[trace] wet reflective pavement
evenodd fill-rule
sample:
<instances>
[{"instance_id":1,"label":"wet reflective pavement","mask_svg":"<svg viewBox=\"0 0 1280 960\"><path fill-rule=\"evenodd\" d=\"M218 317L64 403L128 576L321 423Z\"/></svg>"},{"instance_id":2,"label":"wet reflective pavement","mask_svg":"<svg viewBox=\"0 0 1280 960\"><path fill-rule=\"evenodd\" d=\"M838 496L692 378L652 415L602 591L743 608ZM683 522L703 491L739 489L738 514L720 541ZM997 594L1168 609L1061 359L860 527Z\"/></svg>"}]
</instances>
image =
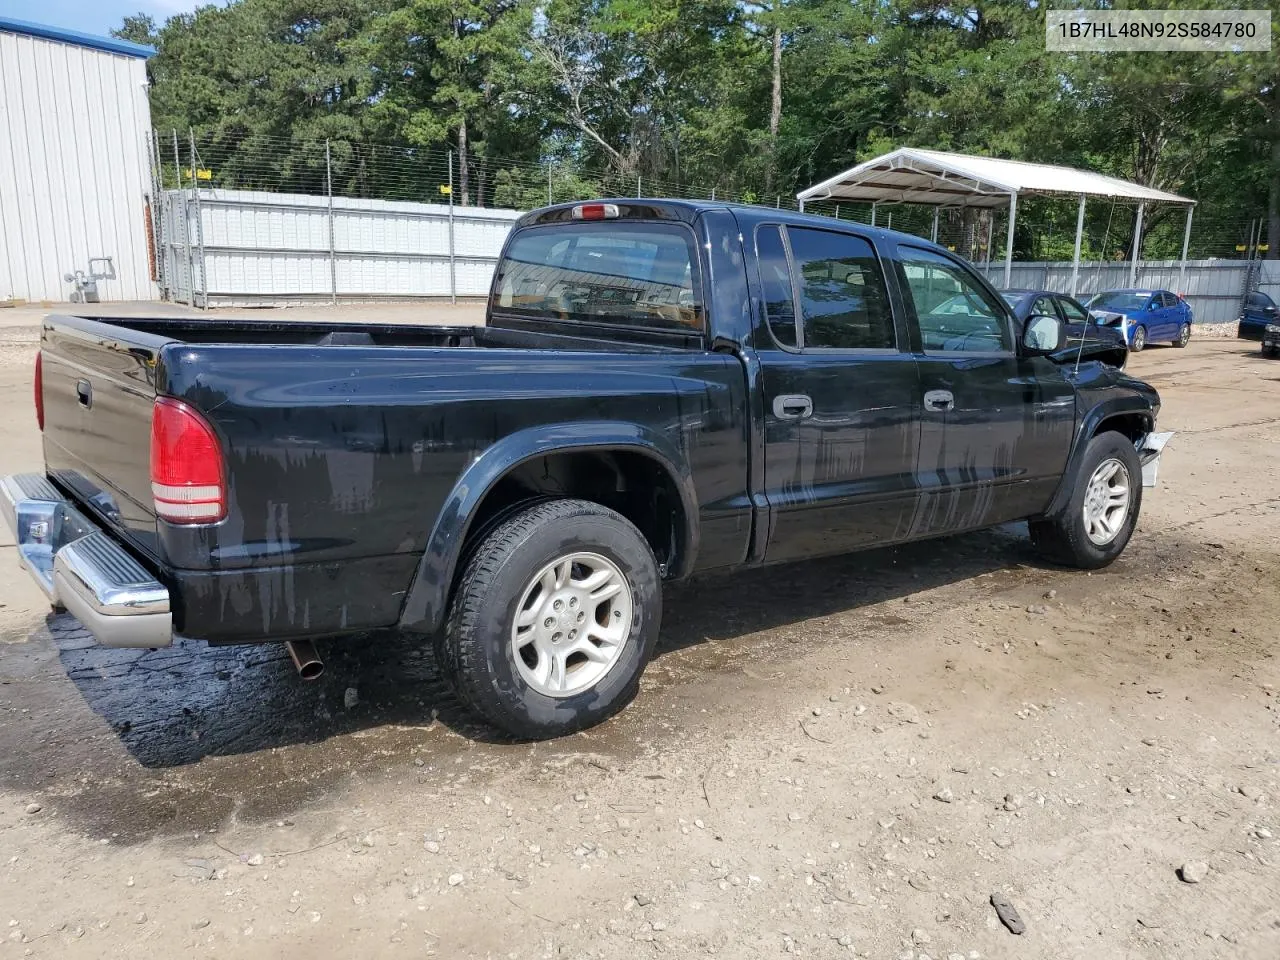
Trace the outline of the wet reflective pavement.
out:
<instances>
[{"instance_id":1,"label":"wet reflective pavement","mask_svg":"<svg viewBox=\"0 0 1280 960\"><path fill-rule=\"evenodd\" d=\"M52 614L29 630L25 642L0 643L0 787L28 796L54 798L69 824L87 835L131 842L169 833L210 828L231 817L251 821L282 817L340 785L343 779L405 769L417 759L437 762L464 751L491 750L497 763L511 750L523 757L538 746L514 744L466 713L439 676L428 641L390 632L316 643L327 669L320 681L301 682L282 645L216 648L191 640L157 651L98 648L72 616ZM1011 527L942 541L698 580L668 588L659 656L649 668L642 695L621 717L589 733L592 751L632 753L654 691L736 665L792 659L791 643L818 644L849 640L849 629L816 631L810 620L853 611L853 634L868 634L906 618L857 609L996 571L1005 585L1018 579L1020 569L1038 575L1023 528Z\"/></svg>"}]
</instances>

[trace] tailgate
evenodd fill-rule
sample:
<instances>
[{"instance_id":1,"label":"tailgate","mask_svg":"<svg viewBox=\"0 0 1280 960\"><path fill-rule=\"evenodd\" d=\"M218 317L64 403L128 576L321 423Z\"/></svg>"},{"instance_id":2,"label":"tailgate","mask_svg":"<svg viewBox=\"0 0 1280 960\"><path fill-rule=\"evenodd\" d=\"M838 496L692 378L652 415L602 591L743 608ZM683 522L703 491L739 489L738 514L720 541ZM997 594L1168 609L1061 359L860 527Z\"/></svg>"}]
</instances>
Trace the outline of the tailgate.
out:
<instances>
[{"instance_id":1,"label":"tailgate","mask_svg":"<svg viewBox=\"0 0 1280 960\"><path fill-rule=\"evenodd\" d=\"M45 320L41 344L42 388L44 411L44 450L47 472L102 521L149 554L158 557L156 521L150 485L150 435L157 355L167 339L127 328L121 321L99 321L76 317L51 316Z\"/></svg>"}]
</instances>

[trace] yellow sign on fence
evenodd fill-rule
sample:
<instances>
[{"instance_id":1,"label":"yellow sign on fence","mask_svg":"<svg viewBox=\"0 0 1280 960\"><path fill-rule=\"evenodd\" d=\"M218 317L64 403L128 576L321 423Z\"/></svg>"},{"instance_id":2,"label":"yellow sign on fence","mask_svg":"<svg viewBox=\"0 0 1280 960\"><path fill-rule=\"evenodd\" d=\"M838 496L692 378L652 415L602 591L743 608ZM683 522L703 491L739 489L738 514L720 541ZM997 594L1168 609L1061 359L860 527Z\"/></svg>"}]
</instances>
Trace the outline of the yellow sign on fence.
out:
<instances>
[{"instance_id":1,"label":"yellow sign on fence","mask_svg":"<svg viewBox=\"0 0 1280 960\"><path fill-rule=\"evenodd\" d=\"M439 185L439 190L440 194L445 195L451 195L452 191L451 186L447 185Z\"/></svg>"}]
</instances>

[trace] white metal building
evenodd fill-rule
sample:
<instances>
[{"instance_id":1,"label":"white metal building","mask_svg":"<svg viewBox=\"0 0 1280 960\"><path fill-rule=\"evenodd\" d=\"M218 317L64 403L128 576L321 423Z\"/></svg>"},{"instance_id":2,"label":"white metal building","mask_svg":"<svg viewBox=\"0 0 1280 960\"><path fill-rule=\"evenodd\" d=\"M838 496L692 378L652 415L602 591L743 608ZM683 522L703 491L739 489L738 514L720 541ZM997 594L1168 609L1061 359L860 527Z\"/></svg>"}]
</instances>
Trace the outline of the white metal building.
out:
<instances>
[{"instance_id":1,"label":"white metal building","mask_svg":"<svg viewBox=\"0 0 1280 960\"><path fill-rule=\"evenodd\" d=\"M116 278L98 282L101 300L145 300L157 297L149 248L147 202L151 187L148 145L151 127L144 60L155 52L150 47L0 17L0 300L66 301L75 289L64 275L89 269L91 258L111 258Z\"/></svg>"}]
</instances>

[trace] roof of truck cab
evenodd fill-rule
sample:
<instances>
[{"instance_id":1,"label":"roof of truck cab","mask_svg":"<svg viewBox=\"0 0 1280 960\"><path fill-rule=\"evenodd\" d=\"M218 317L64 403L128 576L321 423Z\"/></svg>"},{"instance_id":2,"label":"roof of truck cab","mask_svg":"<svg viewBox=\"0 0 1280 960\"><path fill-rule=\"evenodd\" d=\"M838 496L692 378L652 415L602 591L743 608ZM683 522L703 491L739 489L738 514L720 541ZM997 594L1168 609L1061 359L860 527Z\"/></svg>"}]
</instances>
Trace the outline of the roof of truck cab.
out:
<instances>
[{"instance_id":1,"label":"roof of truck cab","mask_svg":"<svg viewBox=\"0 0 1280 960\"><path fill-rule=\"evenodd\" d=\"M846 228L856 228L859 233L887 241L909 240L914 245L942 251L942 247L926 239L915 235L873 226L861 222L765 206L711 200L656 198L596 198L552 205L530 211L516 221L513 227L521 227L544 220L549 214L559 214L585 204L612 204L629 207L649 207L674 213L678 211L688 215L675 217L654 216L654 219L676 219L690 223L701 213L712 211L728 211L750 222L769 222L811 226L828 230L837 225Z\"/></svg>"}]
</instances>

